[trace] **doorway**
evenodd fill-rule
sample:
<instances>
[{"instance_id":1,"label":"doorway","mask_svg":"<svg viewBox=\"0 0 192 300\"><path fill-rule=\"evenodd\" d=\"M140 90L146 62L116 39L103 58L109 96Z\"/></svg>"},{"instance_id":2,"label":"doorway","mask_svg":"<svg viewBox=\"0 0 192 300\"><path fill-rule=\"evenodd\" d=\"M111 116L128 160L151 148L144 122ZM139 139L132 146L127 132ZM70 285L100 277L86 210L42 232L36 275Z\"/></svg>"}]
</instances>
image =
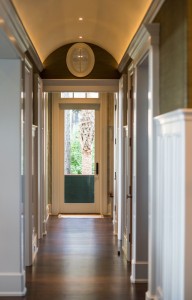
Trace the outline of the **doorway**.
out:
<instances>
[{"instance_id":1,"label":"doorway","mask_svg":"<svg viewBox=\"0 0 192 300\"><path fill-rule=\"evenodd\" d=\"M61 93L52 93L52 112L53 128L52 133L53 137L52 142L52 182L52 214L68 213L90 213L107 214L108 205L107 190L107 123L107 102L108 104L107 94L97 93L99 98L90 98L90 93L84 93L88 97L62 98Z\"/></svg>"},{"instance_id":2,"label":"doorway","mask_svg":"<svg viewBox=\"0 0 192 300\"><path fill-rule=\"evenodd\" d=\"M100 209L99 193L100 185L100 178L99 174L100 158L99 124L100 110L100 105L87 104L80 105L70 104L60 106L60 158L59 156L60 164L60 179L61 195L59 204L61 213L99 213Z\"/></svg>"}]
</instances>

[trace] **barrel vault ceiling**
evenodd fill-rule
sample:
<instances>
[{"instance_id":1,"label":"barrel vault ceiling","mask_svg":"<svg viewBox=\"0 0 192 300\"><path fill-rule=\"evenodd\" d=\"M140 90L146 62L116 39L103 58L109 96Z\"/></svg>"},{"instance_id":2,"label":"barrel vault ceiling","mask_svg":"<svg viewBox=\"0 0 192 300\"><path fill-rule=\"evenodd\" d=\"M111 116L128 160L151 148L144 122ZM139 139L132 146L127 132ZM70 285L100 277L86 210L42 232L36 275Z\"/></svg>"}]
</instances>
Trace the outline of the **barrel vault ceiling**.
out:
<instances>
[{"instance_id":1,"label":"barrel vault ceiling","mask_svg":"<svg viewBox=\"0 0 192 300\"><path fill-rule=\"evenodd\" d=\"M45 60L48 55L58 48L69 43L82 42L91 43L101 47L107 51L115 58L119 64L129 44L137 30L150 5L153 0L80 0L18 0L11 0L42 62Z\"/></svg>"}]
</instances>

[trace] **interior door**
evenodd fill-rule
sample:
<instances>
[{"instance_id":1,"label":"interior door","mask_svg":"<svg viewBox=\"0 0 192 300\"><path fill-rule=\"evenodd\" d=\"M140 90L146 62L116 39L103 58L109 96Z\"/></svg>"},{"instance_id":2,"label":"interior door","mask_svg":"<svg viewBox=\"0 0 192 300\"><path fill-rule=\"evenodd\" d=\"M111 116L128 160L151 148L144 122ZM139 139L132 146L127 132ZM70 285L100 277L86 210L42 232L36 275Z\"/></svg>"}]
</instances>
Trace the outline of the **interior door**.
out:
<instances>
[{"instance_id":1,"label":"interior door","mask_svg":"<svg viewBox=\"0 0 192 300\"><path fill-rule=\"evenodd\" d=\"M60 199L59 204L61 213L99 213L100 211L99 186L100 188L99 179L99 155L99 129L100 131L99 124L100 110L98 105L93 105L89 104L83 105L74 104L72 105L68 104L67 106L62 106L60 109L60 191Z\"/></svg>"}]
</instances>

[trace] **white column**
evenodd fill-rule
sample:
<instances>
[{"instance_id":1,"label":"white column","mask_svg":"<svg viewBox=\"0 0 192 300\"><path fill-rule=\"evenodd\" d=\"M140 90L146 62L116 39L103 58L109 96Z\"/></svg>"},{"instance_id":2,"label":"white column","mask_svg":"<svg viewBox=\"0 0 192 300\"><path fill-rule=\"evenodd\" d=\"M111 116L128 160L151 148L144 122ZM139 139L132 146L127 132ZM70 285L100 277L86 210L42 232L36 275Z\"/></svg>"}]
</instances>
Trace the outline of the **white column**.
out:
<instances>
[{"instance_id":1,"label":"white column","mask_svg":"<svg viewBox=\"0 0 192 300\"><path fill-rule=\"evenodd\" d=\"M24 295L26 291L25 284L24 256L23 255L23 232L22 189L21 166L21 106L21 90L20 86L21 80L21 61L16 59L14 60L0 60L0 239L0 296L17 296Z\"/></svg>"},{"instance_id":2,"label":"white column","mask_svg":"<svg viewBox=\"0 0 192 300\"><path fill-rule=\"evenodd\" d=\"M44 179L43 163L44 159L43 156L44 150L43 145L44 147L43 138L43 91L42 81L39 76L39 75L36 74L34 78L34 90L35 90L34 94L35 100L38 104L38 133L37 131L38 137L38 203L37 207L38 213L38 239L42 238L43 236L43 209L44 197L43 199L44 193L43 187Z\"/></svg>"},{"instance_id":3,"label":"white column","mask_svg":"<svg viewBox=\"0 0 192 300\"><path fill-rule=\"evenodd\" d=\"M25 236L24 241L25 239L25 265L29 267L32 263L32 205L32 107L33 103L32 94L32 87L33 79L32 66L26 58L25 62L24 73L24 127L24 180L25 186L24 184L25 195L24 208L25 212L24 214Z\"/></svg>"},{"instance_id":4,"label":"white column","mask_svg":"<svg viewBox=\"0 0 192 300\"><path fill-rule=\"evenodd\" d=\"M149 189L148 193L149 197L149 205L148 212L149 216L148 221L149 222L148 227L149 230L148 233L148 290L146 294L146 300L150 300L154 299L155 291L156 273L155 264L156 256L155 252L156 242L156 207L155 209L156 187L155 189L156 181L155 175L156 167L156 158L155 127L153 118L159 114L159 24L151 24L146 27L150 35L149 61L149 95L148 122L149 120L148 129L148 138L149 156L148 173L149 183L148 187Z\"/></svg>"}]
</instances>

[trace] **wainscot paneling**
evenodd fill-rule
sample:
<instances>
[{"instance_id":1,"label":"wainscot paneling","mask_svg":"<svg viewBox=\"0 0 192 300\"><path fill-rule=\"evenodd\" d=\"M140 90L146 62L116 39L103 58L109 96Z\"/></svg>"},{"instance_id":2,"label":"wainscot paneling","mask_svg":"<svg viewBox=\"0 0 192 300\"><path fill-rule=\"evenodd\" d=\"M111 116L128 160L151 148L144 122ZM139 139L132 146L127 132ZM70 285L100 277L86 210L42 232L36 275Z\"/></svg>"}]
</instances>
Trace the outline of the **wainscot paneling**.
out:
<instances>
[{"instance_id":1,"label":"wainscot paneling","mask_svg":"<svg viewBox=\"0 0 192 300\"><path fill-rule=\"evenodd\" d=\"M190 300L192 296L192 286L189 279L192 278L192 236L191 232L192 226L192 110L177 110L160 116L155 118L156 130L156 197L154 200L156 203L156 234L153 239L156 239L155 255L156 277L156 294L154 299L169 300Z\"/></svg>"}]
</instances>

